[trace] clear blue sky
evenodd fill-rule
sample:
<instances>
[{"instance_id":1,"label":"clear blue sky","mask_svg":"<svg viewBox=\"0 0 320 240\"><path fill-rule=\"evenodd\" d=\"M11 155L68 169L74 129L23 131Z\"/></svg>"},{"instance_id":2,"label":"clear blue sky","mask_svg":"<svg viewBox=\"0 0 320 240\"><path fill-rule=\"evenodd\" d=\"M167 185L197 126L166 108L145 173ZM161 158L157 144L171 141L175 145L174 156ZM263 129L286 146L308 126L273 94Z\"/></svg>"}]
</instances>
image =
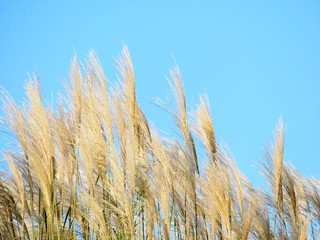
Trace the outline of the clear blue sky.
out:
<instances>
[{"instance_id":1,"label":"clear blue sky","mask_svg":"<svg viewBox=\"0 0 320 240\"><path fill-rule=\"evenodd\" d=\"M0 9L0 84L10 91L19 102L24 96L24 83L30 73L38 72L45 97L50 101L52 94L55 99L59 90L62 90L61 80L66 78L71 59L76 52L81 61L92 47L95 51L103 64L106 75L111 81L115 81L114 57L118 56L123 43L127 44L131 53L135 69L138 95L138 99L148 118L163 130L168 131L172 130L172 122L165 112L150 104L153 97L164 98L169 95L169 87L165 78L168 74L168 69L174 65L173 55L182 73L188 101L190 105L197 104L199 94L206 91L209 95L218 142L226 142L234 155L241 170L254 181L262 181L257 172L257 159L261 159L264 148L270 145L275 124L281 114L286 128L286 143L285 158L294 164L299 171L307 175L319 176L320 158L320 1L288 1L245 1L156 1L115 1L49 1L1 1Z\"/></svg>"}]
</instances>

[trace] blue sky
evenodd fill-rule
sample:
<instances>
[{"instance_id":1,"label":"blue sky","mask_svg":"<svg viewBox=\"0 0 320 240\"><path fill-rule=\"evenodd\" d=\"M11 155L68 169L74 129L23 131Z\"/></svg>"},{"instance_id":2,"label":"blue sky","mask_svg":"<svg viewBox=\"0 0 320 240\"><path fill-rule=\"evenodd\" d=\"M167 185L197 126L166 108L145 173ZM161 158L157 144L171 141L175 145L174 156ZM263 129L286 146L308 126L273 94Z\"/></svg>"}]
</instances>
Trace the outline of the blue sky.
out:
<instances>
[{"instance_id":1,"label":"blue sky","mask_svg":"<svg viewBox=\"0 0 320 240\"><path fill-rule=\"evenodd\" d=\"M45 98L51 101L62 88L61 80L66 79L70 62L75 52L82 61L91 49L95 50L101 61L107 76L113 83L116 79L115 74L114 59L119 53L124 41L128 46L133 60L136 76L138 99L149 120L165 131L170 132L173 127L172 120L167 114L150 103L153 97L166 98L169 94L169 87L165 77L169 75L167 70L173 66L175 59L182 73L188 104L193 105L198 103L199 94L206 91L209 96L218 142L226 142L236 159L238 166L252 180L259 183L263 181L258 174L257 159L261 159L263 150L270 145L273 137L272 132L279 116L282 116L286 129L286 142L285 159L291 162L301 172L306 175L319 176L320 162L320 31L320 1L255 1L130 1L119 1L41 1L1 2L0 7L0 82L19 102L24 96L24 83L28 78L28 73L38 73Z\"/></svg>"}]
</instances>

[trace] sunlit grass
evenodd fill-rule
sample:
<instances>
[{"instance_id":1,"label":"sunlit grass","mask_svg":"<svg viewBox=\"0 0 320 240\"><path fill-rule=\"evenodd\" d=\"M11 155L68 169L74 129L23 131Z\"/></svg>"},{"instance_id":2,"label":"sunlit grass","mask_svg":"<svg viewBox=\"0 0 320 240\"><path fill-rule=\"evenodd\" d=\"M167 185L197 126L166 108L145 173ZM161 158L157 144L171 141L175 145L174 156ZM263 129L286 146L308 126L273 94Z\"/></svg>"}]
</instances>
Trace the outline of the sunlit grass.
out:
<instances>
[{"instance_id":1,"label":"sunlit grass","mask_svg":"<svg viewBox=\"0 0 320 240\"><path fill-rule=\"evenodd\" d=\"M117 62L121 78L119 83L113 87L109 87L102 69L94 53L89 54L87 66L81 67L76 58L72 62L69 75L70 83L66 90L67 94L59 99L56 110L44 106L39 83L36 79L29 81L26 86L27 100L19 108L7 92L2 91L3 113L2 123L10 134L14 134L15 151L5 151L3 155L9 167L9 172L2 171L0 181L0 239L227 239L319 239L320 204L319 179L302 177L292 166L284 163L284 127L280 119L274 134L274 144L266 154L265 161L261 163L264 175L272 188L271 193L255 189L248 179L240 172L226 148L217 144L208 98L204 95L200 97L199 104L188 113L181 76L177 66L170 71L171 79L170 85L175 101L170 103L156 102L172 115L180 132L178 139L168 139L159 135L157 129L151 128L136 99L134 72L129 53L125 45Z\"/></svg>"}]
</instances>

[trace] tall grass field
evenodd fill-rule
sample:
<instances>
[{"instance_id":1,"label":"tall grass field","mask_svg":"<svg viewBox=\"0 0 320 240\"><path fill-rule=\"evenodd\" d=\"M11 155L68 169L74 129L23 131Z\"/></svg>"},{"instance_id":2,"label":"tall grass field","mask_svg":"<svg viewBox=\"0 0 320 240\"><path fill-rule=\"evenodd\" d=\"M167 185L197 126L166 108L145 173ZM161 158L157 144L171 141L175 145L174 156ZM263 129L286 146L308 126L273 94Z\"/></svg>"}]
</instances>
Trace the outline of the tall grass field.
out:
<instances>
[{"instance_id":1,"label":"tall grass field","mask_svg":"<svg viewBox=\"0 0 320 240\"><path fill-rule=\"evenodd\" d=\"M261 170L270 187L266 190L254 186L238 169L231 154L226 146L217 143L207 95L201 96L198 104L188 111L179 69L175 67L170 70L170 84L173 102L154 101L156 105L166 110L165 114L171 114L179 131L176 138L161 136L160 131L150 125L137 101L134 72L128 49L125 45L116 63L119 73L119 83L111 84L107 81L99 62L93 51L89 54L85 65L81 65L75 58L70 66L69 81L65 86L65 94L58 99L55 107L47 106L41 96L40 84L36 77L26 83L26 100L19 107L5 90L1 89L2 112L1 125L14 147L2 152L7 168L2 168L0 178L0 240L23 239L47 239L54 240L89 239L114 240L118 239L143 240L161 239L198 240L242 240L249 239L270 240L274 239L291 240L320 239L320 180L310 177L305 177L284 161L284 150L285 132L281 118L275 127L273 145L266 151L264 160L260 162Z\"/></svg>"}]
</instances>

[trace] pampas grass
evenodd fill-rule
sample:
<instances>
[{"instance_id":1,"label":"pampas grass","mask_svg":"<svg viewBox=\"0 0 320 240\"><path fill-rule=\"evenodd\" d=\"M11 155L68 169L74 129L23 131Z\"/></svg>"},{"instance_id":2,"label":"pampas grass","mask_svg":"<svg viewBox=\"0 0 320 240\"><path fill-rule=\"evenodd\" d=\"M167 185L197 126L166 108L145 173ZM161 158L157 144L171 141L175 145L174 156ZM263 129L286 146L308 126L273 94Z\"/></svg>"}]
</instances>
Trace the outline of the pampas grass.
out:
<instances>
[{"instance_id":1,"label":"pampas grass","mask_svg":"<svg viewBox=\"0 0 320 240\"><path fill-rule=\"evenodd\" d=\"M272 188L270 192L255 188L240 171L227 147L217 143L208 97L202 94L198 105L188 111L181 74L177 66L170 70L170 85L173 95L173 103L156 102L171 114L179 131L177 139L160 136L156 127L151 127L137 101L133 66L128 49L124 46L116 62L120 74L118 84L109 85L94 51L90 53L85 64L81 65L75 57L72 61L69 76L69 83L65 83L66 95L59 98L56 110L44 106L39 82L36 76L26 84L27 99L20 108L5 90L1 88L2 114L1 122L16 149L4 151L3 158L7 162L8 170L2 169L0 177L0 239L166 239L219 239L223 240L234 239L319 239L320 205L319 179L304 177L284 161L285 133L281 118L274 133L274 145L266 151L265 160L261 162L263 173Z\"/></svg>"}]
</instances>

